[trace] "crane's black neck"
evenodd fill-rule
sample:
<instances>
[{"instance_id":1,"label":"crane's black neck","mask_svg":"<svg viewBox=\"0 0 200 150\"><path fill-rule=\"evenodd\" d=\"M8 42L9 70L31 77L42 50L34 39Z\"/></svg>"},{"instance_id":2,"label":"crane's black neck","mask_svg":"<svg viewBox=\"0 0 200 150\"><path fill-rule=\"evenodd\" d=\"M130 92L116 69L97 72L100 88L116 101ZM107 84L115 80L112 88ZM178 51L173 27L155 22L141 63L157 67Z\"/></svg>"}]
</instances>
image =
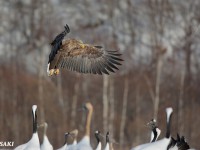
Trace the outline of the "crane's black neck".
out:
<instances>
[{"instance_id":1,"label":"crane's black neck","mask_svg":"<svg viewBox=\"0 0 200 150\"><path fill-rule=\"evenodd\" d=\"M33 133L36 133L37 131L37 118L36 109L34 113L32 110L33 122Z\"/></svg>"},{"instance_id":2,"label":"crane's black neck","mask_svg":"<svg viewBox=\"0 0 200 150\"><path fill-rule=\"evenodd\" d=\"M153 127L153 131L152 129L154 137L153 138L151 142L155 142L157 138L158 134L155 127L154 129Z\"/></svg>"},{"instance_id":3,"label":"crane's black neck","mask_svg":"<svg viewBox=\"0 0 200 150\"><path fill-rule=\"evenodd\" d=\"M168 120L167 121L167 127L166 134L166 138L170 138L170 132L171 122L172 112L169 116Z\"/></svg>"},{"instance_id":4,"label":"crane's black neck","mask_svg":"<svg viewBox=\"0 0 200 150\"><path fill-rule=\"evenodd\" d=\"M100 142L99 133L100 132L96 133L95 132L95 136L98 144Z\"/></svg>"},{"instance_id":5,"label":"crane's black neck","mask_svg":"<svg viewBox=\"0 0 200 150\"><path fill-rule=\"evenodd\" d=\"M69 135L69 133L65 133L65 138L64 145L67 144L67 140Z\"/></svg>"},{"instance_id":6,"label":"crane's black neck","mask_svg":"<svg viewBox=\"0 0 200 150\"><path fill-rule=\"evenodd\" d=\"M106 137L106 143L109 143L110 142L109 137L109 132L107 132Z\"/></svg>"}]
</instances>

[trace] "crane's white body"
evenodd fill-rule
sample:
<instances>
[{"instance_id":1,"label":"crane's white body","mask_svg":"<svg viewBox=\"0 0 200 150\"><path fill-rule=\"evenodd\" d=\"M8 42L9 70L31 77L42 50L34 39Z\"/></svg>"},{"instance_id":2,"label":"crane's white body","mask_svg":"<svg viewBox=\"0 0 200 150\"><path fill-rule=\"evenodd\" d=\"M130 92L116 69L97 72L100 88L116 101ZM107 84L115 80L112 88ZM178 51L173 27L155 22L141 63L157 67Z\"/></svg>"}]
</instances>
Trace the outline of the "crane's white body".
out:
<instances>
[{"instance_id":1,"label":"crane's white body","mask_svg":"<svg viewBox=\"0 0 200 150\"><path fill-rule=\"evenodd\" d=\"M68 148L67 144L64 145L60 148L56 150L67 150L67 146Z\"/></svg>"},{"instance_id":2,"label":"crane's white body","mask_svg":"<svg viewBox=\"0 0 200 150\"><path fill-rule=\"evenodd\" d=\"M66 150L75 150L76 149L77 141L75 139L72 144L67 146Z\"/></svg>"},{"instance_id":3,"label":"crane's white body","mask_svg":"<svg viewBox=\"0 0 200 150\"><path fill-rule=\"evenodd\" d=\"M99 142L97 146L96 150L101 150L102 146L101 142Z\"/></svg>"},{"instance_id":4,"label":"crane's white body","mask_svg":"<svg viewBox=\"0 0 200 150\"><path fill-rule=\"evenodd\" d=\"M78 130L76 129L70 132L70 133L73 137L74 135L74 140L72 144L68 145L67 150L75 150L77 143Z\"/></svg>"},{"instance_id":5,"label":"crane's white body","mask_svg":"<svg viewBox=\"0 0 200 150\"><path fill-rule=\"evenodd\" d=\"M53 147L49 141L49 140L46 134L48 125L45 121L42 125L44 128L43 142L40 148L42 149L40 150L53 150Z\"/></svg>"},{"instance_id":6,"label":"crane's white body","mask_svg":"<svg viewBox=\"0 0 200 150\"><path fill-rule=\"evenodd\" d=\"M167 150L167 147L170 141L170 138L165 138L160 140L153 142L155 143L149 143L146 147L139 149L142 150Z\"/></svg>"},{"instance_id":7,"label":"crane's white body","mask_svg":"<svg viewBox=\"0 0 200 150\"><path fill-rule=\"evenodd\" d=\"M107 132L106 135L106 145L104 149L105 150L110 150L110 143L109 136L109 132Z\"/></svg>"},{"instance_id":8,"label":"crane's white body","mask_svg":"<svg viewBox=\"0 0 200 150\"><path fill-rule=\"evenodd\" d=\"M105 150L110 150L110 146L109 143L106 143L106 145L104 149Z\"/></svg>"},{"instance_id":9,"label":"crane's white body","mask_svg":"<svg viewBox=\"0 0 200 150\"><path fill-rule=\"evenodd\" d=\"M36 133L35 131L32 135L32 138L26 143L18 146L18 147L15 148L15 150L40 150L40 144L38 135L37 130L36 128ZM36 119L36 115L37 105L33 105L32 107L32 111L33 119L34 121L38 121ZM34 122L32 123L34 124Z\"/></svg>"},{"instance_id":10,"label":"crane's white body","mask_svg":"<svg viewBox=\"0 0 200 150\"><path fill-rule=\"evenodd\" d=\"M19 146L14 149L16 150L30 150L28 149L33 150L40 150L40 145L38 135L39 134L35 133L32 135L32 137L27 143L20 145Z\"/></svg>"},{"instance_id":11,"label":"crane's white body","mask_svg":"<svg viewBox=\"0 0 200 150\"><path fill-rule=\"evenodd\" d=\"M75 150L92 150L92 148L90 144L90 132L91 120L93 111L93 107L91 103L89 103L89 102L85 104L84 108L86 108L88 110L87 115L85 129L85 135L80 142L78 142L76 146L75 147L74 146Z\"/></svg>"},{"instance_id":12,"label":"crane's white body","mask_svg":"<svg viewBox=\"0 0 200 150\"><path fill-rule=\"evenodd\" d=\"M92 150L92 148L90 144L90 140L89 136L84 136L82 140L78 143L77 143L76 147L75 145L76 150Z\"/></svg>"},{"instance_id":13,"label":"crane's white body","mask_svg":"<svg viewBox=\"0 0 200 150\"><path fill-rule=\"evenodd\" d=\"M168 137L167 138L167 134L170 134L170 130L169 129L171 117L171 115L173 111L174 110L170 107L171 108L166 108L167 120L167 128L169 131L166 132L166 137L160 140L156 141L152 143L150 143L146 146L145 147L140 149L141 150L166 150L170 142L171 138L170 136Z\"/></svg>"},{"instance_id":14,"label":"crane's white body","mask_svg":"<svg viewBox=\"0 0 200 150\"><path fill-rule=\"evenodd\" d=\"M48 137L45 135L44 134L43 141L43 142L41 146L41 150L53 150L53 147L49 141Z\"/></svg>"},{"instance_id":15,"label":"crane's white body","mask_svg":"<svg viewBox=\"0 0 200 150\"><path fill-rule=\"evenodd\" d=\"M130 150L141 150L143 148L147 147L150 143L144 143L146 144L142 144L135 147ZM156 140L157 140L161 132L162 131L158 128L156 128L157 135ZM151 141L152 143L152 139L153 141L155 135L154 134L152 130L151 135Z\"/></svg>"}]
</instances>

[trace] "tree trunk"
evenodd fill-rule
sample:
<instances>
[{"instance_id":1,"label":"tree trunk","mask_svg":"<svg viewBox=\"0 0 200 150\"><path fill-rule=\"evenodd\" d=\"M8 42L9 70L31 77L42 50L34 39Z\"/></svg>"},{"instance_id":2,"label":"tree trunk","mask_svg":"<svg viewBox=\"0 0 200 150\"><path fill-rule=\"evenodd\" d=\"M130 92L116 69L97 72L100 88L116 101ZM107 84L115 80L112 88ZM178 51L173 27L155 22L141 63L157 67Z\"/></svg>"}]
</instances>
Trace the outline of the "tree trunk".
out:
<instances>
[{"instance_id":1,"label":"tree trunk","mask_svg":"<svg viewBox=\"0 0 200 150\"><path fill-rule=\"evenodd\" d=\"M114 137L114 129L115 131L114 126L116 126L112 124L114 124L115 112L115 105L114 90L114 79L112 78L110 78L109 94L110 109L109 112L110 116L109 117L109 128L110 134L111 132Z\"/></svg>"},{"instance_id":2,"label":"tree trunk","mask_svg":"<svg viewBox=\"0 0 200 150\"><path fill-rule=\"evenodd\" d=\"M62 74L60 74L57 78L57 92L59 105L61 109L62 113L62 117L63 117L62 121L62 125L64 129L66 127L66 123L68 119L66 118L68 117L67 114L67 110L65 110L69 107L64 107L69 105L65 103L67 103L68 102L64 102L63 94L62 81Z\"/></svg>"},{"instance_id":3,"label":"tree trunk","mask_svg":"<svg viewBox=\"0 0 200 150\"><path fill-rule=\"evenodd\" d=\"M12 40L12 35L10 35L10 48L13 54L11 61L12 65L12 70L13 74L12 77L13 77L12 79L13 83L12 87L13 91L12 100L12 107L11 105L12 110L18 109L17 108L17 100L18 102L17 97L18 92L17 89L18 91L17 87L18 81L17 77L18 79L17 72L17 55L15 46L16 42L15 40ZM19 121L17 113L14 113L13 119L13 123L14 127L13 129L15 138L17 139L16 142L18 143L19 136L19 132L15 132L19 130Z\"/></svg>"},{"instance_id":4,"label":"tree trunk","mask_svg":"<svg viewBox=\"0 0 200 150\"><path fill-rule=\"evenodd\" d=\"M136 116L135 114L136 118L136 130L137 128L136 132L136 136L135 137L136 143L139 143L141 138L140 134L141 136L140 129L141 128L140 121L140 102L141 104L140 97L140 93L139 89L140 91L139 87L137 87L136 92L136 105L135 103L136 109L135 107L136 111Z\"/></svg>"},{"instance_id":5,"label":"tree trunk","mask_svg":"<svg viewBox=\"0 0 200 150\"><path fill-rule=\"evenodd\" d=\"M178 103L178 133L183 133L184 129L184 122L182 120L184 119L183 114L183 108L184 104L183 99L184 88L185 74L185 70L181 73L180 84L180 91Z\"/></svg>"},{"instance_id":6,"label":"tree trunk","mask_svg":"<svg viewBox=\"0 0 200 150\"><path fill-rule=\"evenodd\" d=\"M106 133L108 128L108 90L109 76L105 75L103 75L103 129L104 133Z\"/></svg>"},{"instance_id":7,"label":"tree trunk","mask_svg":"<svg viewBox=\"0 0 200 150\"><path fill-rule=\"evenodd\" d=\"M120 135L119 137L120 149L123 149L124 145L124 132L126 120L127 104L128 99L129 83L128 84L129 80L126 76L124 84L123 104L122 105L122 113L121 117L120 132L119 130Z\"/></svg>"},{"instance_id":8,"label":"tree trunk","mask_svg":"<svg viewBox=\"0 0 200 150\"><path fill-rule=\"evenodd\" d=\"M191 69L192 51L191 47L192 43L192 40L188 39L188 38L192 37L193 31L192 32L192 27L190 24L185 30L185 44L183 48L183 49L185 53L185 80L184 97L184 98L188 100L184 102L187 107L184 109L186 109L185 118L185 120L191 120L192 112L192 97L193 99L192 92L192 77L191 79L192 74ZM189 138L191 138L191 124L186 124L185 127L187 130L186 136Z\"/></svg>"},{"instance_id":9,"label":"tree trunk","mask_svg":"<svg viewBox=\"0 0 200 150\"><path fill-rule=\"evenodd\" d=\"M3 109L5 108L4 105L4 84L3 80L2 67L0 70L0 118L3 120L4 120L3 112L7 112ZM0 123L0 130L3 131L3 127L2 129L3 125L3 121L2 121Z\"/></svg>"},{"instance_id":10,"label":"tree trunk","mask_svg":"<svg viewBox=\"0 0 200 150\"><path fill-rule=\"evenodd\" d=\"M44 77L43 79L44 75L44 70L45 56L44 51L42 51L39 59L38 74L39 79L38 80L38 96L40 107L40 117L42 122L46 121L45 120L44 107L44 90L43 83Z\"/></svg>"},{"instance_id":11,"label":"tree trunk","mask_svg":"<svg viewBox=\"0 0 200 150\"><path fill-rule=\"evenodd\" d=\"M159 104L160 98L159 100L160 88L160 81L161 77L162 65L163 61L162 63L162 56L158 56L158 60L156 70L156 80L155 93L154 108L154 119L158 120L157 119Z\"/></svg>"},{"instance_id":12,"label":"tree trunk","mask_svg":"<svg viewBox=\"0 0 200 150\"><path fill-rule=\"evenodd\" d=\"M78 74L77 76L78 80L77 78L74 88L74 94L72 100L72 104L71 119L71 128L74 128L75 127L76 119L77 105L78 98L80 86L79 82L79 78L80 78Z\"/></svg>"},{"instance_id":13,"label":"tree trunk","mask_svg":"<svg viewBox=\"0 0 200 150\"><path fill-rule=\"evenodd\" d=\"M17 77L17 72L16 59L14 63L13 61L13 67L12 65L13 69L13 100L12 98L13 106L13 110L17 109L17 100L18 102L17 97L17 80L18 82ZM15 139L17 139L16 143L18 143L19 136L19 132L15 132L19 130L19 121L17 113L14 113L13 121L14 129L13 129L15 134L13 135L15 135Z\"/></svg>"},{"instance_id":14,"label":"tree trunk","mask_svg":"<svg viewBox=\"0 0 200 150\"><path fill-rule=\"evenodd\" d=\"M64 101L62 87L62 75L61 73L58 77L57 75L57 90L58 96L58 100L60 107L62 107L63 110L64 106Z\"/></svg>"},{"instance_id":15,"label":"tree trunk","mask_svg":"<svg viewBox=\"0 0 200 150\"><path fill-rule=\"evenodd\" d=\"M88 77L83 76L82 78L84 82L82 84L82 88L84 99L88 99L88 86L89 82L90 82Z\"/></svg>"}]
</instances>

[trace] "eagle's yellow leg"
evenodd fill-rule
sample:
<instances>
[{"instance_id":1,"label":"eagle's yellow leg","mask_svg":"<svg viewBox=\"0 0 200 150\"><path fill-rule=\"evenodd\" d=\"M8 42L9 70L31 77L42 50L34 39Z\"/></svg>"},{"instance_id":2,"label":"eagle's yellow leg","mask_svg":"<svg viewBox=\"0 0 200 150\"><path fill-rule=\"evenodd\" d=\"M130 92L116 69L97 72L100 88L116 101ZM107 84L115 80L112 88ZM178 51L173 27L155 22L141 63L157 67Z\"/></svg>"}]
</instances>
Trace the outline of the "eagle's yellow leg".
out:
<instances>
[{"instance_id":1,"label":"eagle's yellow leg","mask_svg":"<svg viewBox=\"0 0 200 150\"><path fill-rule=\"evenodd\" d=\"M58 75L60 71L58 70L60 69L55 69L54 72L55 75Z\"/></svg>"},{"instance_id":2,"label":"eagle's yellow leg","mask_svg":"<svg viewBox=\"0 0 200 150\"><path fill-rule=\"evenodd\" d=\"M82 47L80 48L85 48L85 44L82 43L78 44Z\"/></svg>"},{"instance_id":3,"label":"eagle's yellow leg","mask_svg":"<svg viewBox=\"0 0 200 150\"><path fill-rule=\"evenodd\" d=\"M51 69L49 72L49 76L52 76L54 73L55 72L54 69Z\"/></svg>"}]
</instances>

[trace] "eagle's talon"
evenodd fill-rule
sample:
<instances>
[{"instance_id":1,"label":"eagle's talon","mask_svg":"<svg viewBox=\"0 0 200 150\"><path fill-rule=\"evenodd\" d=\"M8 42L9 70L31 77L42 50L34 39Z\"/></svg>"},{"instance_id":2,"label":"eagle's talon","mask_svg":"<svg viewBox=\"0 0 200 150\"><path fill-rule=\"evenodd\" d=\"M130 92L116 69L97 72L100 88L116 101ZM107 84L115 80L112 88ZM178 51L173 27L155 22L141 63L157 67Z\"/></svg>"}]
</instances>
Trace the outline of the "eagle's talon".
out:
<instances>
[{"instance_id":1,"label":"eagle's talon","mask_svg":"<svg viewBox=\"0 0 200 150\"><path fill-rule=\"evenodd\" d=\"M51 76L54 74L55 70L53 69L50 70L48 75Z\"/></svg>"},{"instance_id":2,"label":"eagle's talon","mask_svg":"<svg viewBox=\"0 0 200 150\"><path fill-rule=\"evenodd\" d=\"M85 44L80 44L81 48L85 48Z\"/></svg>"},{"instance_id":3,"label":"eagle's talon","mask_svg":"<svg viewBox=\"0 0 200 150\"><path fill-rule=\"evenodd\" d=\"M55 69L54 72L55 75L58 75L60 71L58 70L60 69Z\"/></svg>"}]
</instances>

